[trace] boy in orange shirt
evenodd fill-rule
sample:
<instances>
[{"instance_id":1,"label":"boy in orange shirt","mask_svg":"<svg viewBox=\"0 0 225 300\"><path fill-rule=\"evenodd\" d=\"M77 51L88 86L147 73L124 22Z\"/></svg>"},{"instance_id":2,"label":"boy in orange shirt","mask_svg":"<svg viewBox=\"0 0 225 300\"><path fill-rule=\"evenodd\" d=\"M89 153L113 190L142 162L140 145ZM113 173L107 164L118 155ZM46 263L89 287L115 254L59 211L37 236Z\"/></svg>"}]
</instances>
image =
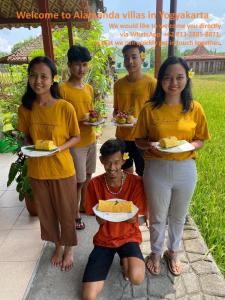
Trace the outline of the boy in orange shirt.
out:
<instances>
[{"instance_id":1,"label":"boy in orange shirt","mask_svg":"<svg viewBox=\"0 0 225 300\"><path fill-rule=\"evenodd\" d=\"M147 101L151 98L154 92L156 84L156 80L148 75L141 72L141 65L143 64L145 56L145 47L138 42L132 41L129 44L125 45L122 51L124 58L124 65L127 70L128 74L117 81L114 85L114 109L113 116L115 117L118 112L125 112L132 115L133 117L138 118L139 114L145 103ZM144 164L143 151L138 148L135 143L134 132L134 127L117 127L116 133L116 137L125 141L126 146L126 150L129 154L129 159L125 163L122 168L130 172L133 172L133 161L135 165L136 172L139 176L143 176Z\"/></svg>"},{"instance_id":2,"label":"boy in orange shirt","mask_svg":"<svg viewBox=\"0 0 225 300\"><path fill-rule=\"evenodd\" d=\"M138 215L136 214L133 218L122 222L112 222L106 221L98 217L96 219L100 226L98 231L93 239L94 248L90 255L83 277L83 299L95 299L102 289L106 278L114 257L115 253L118 253L124 270L124 276L130 280L132 284L137 285L141 284L144 280L145 276L145 266L143 257L139 245L142 240L138 222ZM90 181L87 190L85 205L86 214L93 215L92 207L97 204L99 199L106 199L118 198L126 200L131 200L139 209L139 214L144 214L146 209L145 204L145 197L143 185L141 178L135 175L121 171L121 168L125 161L123 157L125 150L125 145L123 141L115 139L105 141L100 150L101 155L100 159L105 169L105 173L94 178Z\"/></svg>"},{"instance_id":3,"label":"boy in orange shirt","mask_svg":"<svg viewBox=\"0 0 225 300\"><path fill-rule=\"evenodd\" d=\"M94 99L93 88L88 84L83 82L83 78L88 70L88 63L91 59L91 55L87 48L77 45L75 45L69 48L67 55L68 59L68 65L70 73L70 77L68 81L63 83L60 87L60 94L64 99L72 104L75 109L79 123L80 131L80 142L75 145L71 150L76 170L77 184L77 191L78 201L76 221L76 229L84 229L85 225L80 216L80 203L83 202L82 195L83 195L82 191L94 172L96 167L96 137L94 129L92 126L88 126L83 124L84 117L89 111L93 109L93 97Z\"/></svg>"}]
</instances>

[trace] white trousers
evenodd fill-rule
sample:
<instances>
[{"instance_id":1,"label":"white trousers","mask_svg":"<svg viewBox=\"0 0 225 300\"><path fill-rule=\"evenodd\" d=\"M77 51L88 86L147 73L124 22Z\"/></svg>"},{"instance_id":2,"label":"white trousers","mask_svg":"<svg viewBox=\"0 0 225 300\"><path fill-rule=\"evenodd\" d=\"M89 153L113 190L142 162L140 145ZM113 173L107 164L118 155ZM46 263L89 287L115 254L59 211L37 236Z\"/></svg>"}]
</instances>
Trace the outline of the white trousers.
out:
<instances>
[{"instance_id":1,"label":"white trousers","mask_svg":"<svg viewBox=\"0 0 225 300\"><path fill-rule=\"evenodd\" d=\"M156 253L161 255L163 251L166 223L168 219L168 238L167 245L169 250L178 251L180 246L180 242L182 238L184 224L186 215L188 211L189 204L193 194L197 179L197 174L195 161L192 159L180 161L170 160L151 160L145 161L145 166L143 179L150 215L150 234L151 248L152 252Z\"/></svg>"}]
</instances>

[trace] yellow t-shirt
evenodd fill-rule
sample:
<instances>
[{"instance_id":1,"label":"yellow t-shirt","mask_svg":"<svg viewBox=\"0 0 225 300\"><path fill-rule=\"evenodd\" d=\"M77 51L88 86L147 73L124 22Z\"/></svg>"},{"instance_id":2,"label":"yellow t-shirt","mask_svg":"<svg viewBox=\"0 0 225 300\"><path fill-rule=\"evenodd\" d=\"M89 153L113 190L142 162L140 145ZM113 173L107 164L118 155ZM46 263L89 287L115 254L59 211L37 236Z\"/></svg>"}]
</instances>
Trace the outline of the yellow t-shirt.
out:
<instances>
[{"instance_id":1,"label":"yellow t-shirt","mask_svg":"<svg viewBox=\"0 0 225 300\"><path fill-rule=\"evenodd\" d=\"M84 119L84 114L90 112L88 111L93 109L93 89L89 84L85 84L83 88L77 88L73 86L68 82L64 82L60 87L60 93L63 98L64 99L72 104L76 111L78 122ZM81 123L79 123L80 129L80 142L73 147L78 148L85 147L92 144L96 142L96 137L94 128L92 126L88 126Z\"/></svg>"},{"instance_id":2,"label":"yellow t-shirt","mask_svg":"<svg viewBox=\"0 0 225 300\"><path fill-rule=\"evenodd\" d=\"M26 109L23 105L20 106L18 112L18 130L19 130L30 136L34 144L35 144L38 139L47 140L52 140L57 147L63 144L73 136L79 136L80 132L76 115L76 113L72 105L62 99L57 99L53 105L45 107L39 105L38 103L34 102L31 110ZM71 155L69 149L59 152L51 156L47 157L28 158L28 176L37 179L60 179L69 177L75 175L74 163Z\"/></svg>"},{"instance_id":3,"label":"yellow t-shirt","mask_svg":"<svg viewBox=\"0 0 225 300\"><path fill-rule=\"evenodd\" d=\"M141 112L138 121L135 132L135 138L148 138L149 140L154 142L159 141L159 139L171 136L176 136L178 140L184 140L191 142L194 140L205 140L209 138L208 128L207 121L202 107L199 102L194 101L188 113L182 113L182 104L173 105L169 105L164 103L161 107L152 109L152 103L147 103ZM172 154L166 154L162 152L160 157L156 156L149 151L145 151L144 159L149 160L154 159L177 160L183 160L197 157L196 156L196 152L194 151Z\"/></svg>"},{"instance_id":4,"label":"yellow t-shirt","mask_svg":"<svg viewBox=\"0 0 225 300\"><path fill-rule=\"evenodd\" d=\"M120 79L114 84L114 108L120 112L126 112L132 114L136 118L138 118L139 114L145 103L145 102L149 100L153 94L155 90L156 84L156 80L145 74L144 74L142 78L136 82L132 82L128 81L127 76ZM123 140L132 141L134 140L134 128L126 127L117 127L116 133L116 137Z\"/></svg>"}]
</instances>

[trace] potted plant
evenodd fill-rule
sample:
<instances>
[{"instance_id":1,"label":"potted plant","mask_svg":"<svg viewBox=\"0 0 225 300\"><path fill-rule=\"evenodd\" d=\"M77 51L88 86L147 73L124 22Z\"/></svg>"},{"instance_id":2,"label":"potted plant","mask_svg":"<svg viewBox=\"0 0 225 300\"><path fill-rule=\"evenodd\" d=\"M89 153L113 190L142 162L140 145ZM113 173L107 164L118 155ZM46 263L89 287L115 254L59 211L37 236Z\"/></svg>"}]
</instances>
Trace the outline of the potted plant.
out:
<instances>
[{"instance_id":1,"label":"potted plant","mask_svg":"<svg viewBox=\"0 0 225 300\"><path fill-rule=\"evenodd\" d=\"M19 194L19 200L22 201L25 199L26 206L28 211L31 216L37 216L36 204L33 198L31 185L30 184L29 179L27 175L27 160L21 151L17 153L18 157L17 160L11 164L10 169L8 175L7 187L11 185L15 179L17 183L16 190Z\"/></svg>"}]
</instances>

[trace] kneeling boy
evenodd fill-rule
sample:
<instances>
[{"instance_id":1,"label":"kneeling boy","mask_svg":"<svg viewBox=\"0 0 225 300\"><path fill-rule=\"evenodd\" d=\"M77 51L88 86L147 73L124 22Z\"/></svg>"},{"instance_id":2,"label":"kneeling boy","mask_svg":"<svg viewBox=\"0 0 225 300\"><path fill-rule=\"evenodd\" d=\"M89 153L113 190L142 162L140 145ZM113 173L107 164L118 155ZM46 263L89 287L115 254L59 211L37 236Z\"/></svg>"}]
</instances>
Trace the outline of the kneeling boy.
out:
<instances>
[{"instance_id":1,"label":"kneeling boy","mask_svg":"<svg viewBox=\"0 0 225 300\"><path fill-rule=\"evenodd\" d=\"M138 214L131 219L121 222L109 222L97 217L96 218L100 226L98 231L94 237L94 248L90 255L83 277L83 299L95 299L102 289L114 257L115 253L118 253L124 270L124 277L128 278L132 284L137 285L141 284L144 280L145 276L145 266L143 257L139 245L142 240L138 222ZM125 142L114 139L105 142L100 149L101 154L100 159L105 169L105 173L92 179L88 185L85 205L85 209L87 214L93 215L92 207L97 204L99 199L105 200L115 198L130 200L139 208L139 214L144 214L146 209L144 189L141 177L132 174L124 172L121 168L125 161L124 157L125 147Z\"/></svg>"}]
</instances>

